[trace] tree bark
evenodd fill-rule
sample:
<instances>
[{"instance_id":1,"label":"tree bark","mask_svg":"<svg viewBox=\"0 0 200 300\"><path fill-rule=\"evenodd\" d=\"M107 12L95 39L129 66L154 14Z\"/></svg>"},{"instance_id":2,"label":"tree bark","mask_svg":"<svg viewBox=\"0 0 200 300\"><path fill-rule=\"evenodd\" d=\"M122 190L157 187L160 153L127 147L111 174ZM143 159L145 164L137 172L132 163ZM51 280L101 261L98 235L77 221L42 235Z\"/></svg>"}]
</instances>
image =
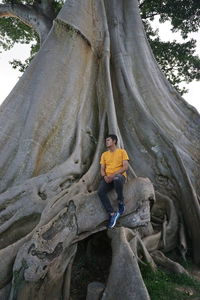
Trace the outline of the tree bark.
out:
<instances>
[{"instance_id":1,"label":"tree bark","mask_svg":"<svg viewBox=\"0 0 200 300\"><path fill-rule=\"evenodd\" d=\"M10 292L10 299L31 299L37 296L37 300L46 298L54 300L62 298L65 293L65 299L69 299L69 283L65 284L70 278L70 273L68 270L75 254L76 246L77 242L100 230L105 230L105 221L108 217L102 208L96 192L90 193L81 193L74 195L71 193L70 198L66 192L52 199L43 211L40 221L35 228L29 235L15 243L1 250L0 255L1 261L6 256L6 260L1 266L1 276L0 287L4 287L11 279L11 272L13 268L12 288ZM149 208L149 198L154 198L154 190L150 181L140 178L136 178L127 184L125 192L127 203L126 215L120 220L119 225L131 228L135 228L138 226L144 226L150 221ZM115 195L112 191L110 195L113 205L115 201ZM68 290L63 290L67 286ZM82 186L79 185L79 191ZM15 261L13 266L13 259Z\"/></svg>"},{"instance_id":2,"label":"tree bark","mask_svg":"<svg viewBox=\"0 0 200 300\"><path fill-rule=\"evenodd\" d=\"M103 295L102 300L107 300L118 299L120 300L125 299L130 300L134 299L149 300L150 298L143 282L141 274L139 269L137 257L133 251L130 246L130 238L134 239L134 236L132 236L132 232L127 232L128 230L122 227L114 229L108 232L108 234L112 240L112 251L113 249L112 258L112 262L106 289L105 290Z\"/></svg>"},{"instance_id":3,"label":"tree bark","mask_svg":"<svg viewBox=\"0 0 200 300\"><path fill-rule=\"evenodd\" d=\"M78 1L71 0L66 2L55 20L47 39L29 67L1 107L0 120L0 162L1 166L0 203L0 237L3 244L0 256L7 258L2 271L2 293L10 292L10 299L33 299L37 295L37 299L69 299L69 293L64 287L69 289L70 267L75 253L77 241L106 228L104 223L107 218L95 193L99 182L99 158L104 148L104 139L107 133L118 134L120 147L125 147L130 157L129 181L125 186L127 215L119 221L118 226L130 228L147 225L149 221L149 200L154 201L154 191L149 179L135 178L135 173L139 176L148 178L153 182L158 200L152 210L152 230L141 230L140 244L146 257L153 266L149 253L159 249L165 252L188 243L192 248L194 260L198 263L200 246L197 229L200 223L199 194L199 116L195 109L188 105L167 82L156 63L146 38L139 12L137 1L124 0L94 1L90 0ZM137 257L132 256L129 244L123 239L123 245L114 242L113 251L118 256L122 248L128 255L124 265L131 261L130 276L131 287L127 291L128 299L148 299L137 264ZM112 275L114 264L106 288L108 292L115 283ZM18 235L11 235L14 227ZM135 281L139 289L134 290ZM12 278L11 290L9 284ZM127 231L122 228L119 232ZM179 226L180 219L183 225Z\"/></svg>"}]
</instances>

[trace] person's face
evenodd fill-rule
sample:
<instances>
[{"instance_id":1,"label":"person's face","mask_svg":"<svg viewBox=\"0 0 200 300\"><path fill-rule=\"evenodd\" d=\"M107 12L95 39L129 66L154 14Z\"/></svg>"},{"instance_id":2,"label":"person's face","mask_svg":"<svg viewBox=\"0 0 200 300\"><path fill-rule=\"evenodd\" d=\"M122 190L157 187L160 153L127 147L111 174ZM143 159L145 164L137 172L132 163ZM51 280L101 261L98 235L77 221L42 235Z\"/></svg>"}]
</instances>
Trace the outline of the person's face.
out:
<instances>
[{"instance_id":1,"label":"person's face","mask_svg":"<svg viewBox=\"0 0 200 300\"><path fill-rule=\"evenodd\" d=\"M106 147L111 147L116 144L115 143L115 142L112 138L108 137L107 139L106 137Z\"/></svg>"}]
</instances>

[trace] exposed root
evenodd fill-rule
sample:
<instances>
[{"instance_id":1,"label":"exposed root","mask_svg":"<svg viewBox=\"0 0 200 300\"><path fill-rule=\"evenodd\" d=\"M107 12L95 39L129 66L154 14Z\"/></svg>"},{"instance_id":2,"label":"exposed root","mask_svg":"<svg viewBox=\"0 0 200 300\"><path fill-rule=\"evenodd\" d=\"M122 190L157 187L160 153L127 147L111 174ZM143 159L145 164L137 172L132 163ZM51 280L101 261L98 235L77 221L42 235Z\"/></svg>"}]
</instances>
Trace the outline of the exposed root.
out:
<instances>
[{"instance_id":1,"label":"exposed root","mask_svg":"<svg viewBox=\"0 0 200 300\"><path fill-rule=\"evenodd\" d=\"M163 268L171 272L179 274L184 274L188 275L188 272L178 263L173 261L165 256L161 251L157 250L153 252L152 251L151 255L156 264L157 264Z\"/></svg>"},{"instance_id":2,"label":"exposed root","mask_svg":"<svg viewBox=\"0 0 200 300\"><path fill-rule=\"evenodd\" d=\"M13 271L16 275L13 277L12 288L10 299L14 299L16 294L25 299L23 295L32 297L36 286L42 282L43 287L37 294L38 299L41 299L44 289L48 299L56 300L54 290L56 290L59 295L58 288L51 289L50 283L53 279L56 283L62 275L63 285L69 288L70 276L70 266L74 257L69 255L70 249L76 246L76 242L96 232L105 229L105 222L107 219L107 215L102 207L96 192L73 195L67 194L62 191L58 201L52 201L56 204L47 211L48 204L43 211L41 220L34 229L31 237L27 238L28 242L24 243L27 240L17 242L12 256L9 252L8 248L2 250L9 255L11 269L6 269L7 262L5 262L5 271L8 275L3 277L2 287L11 280L11 275L12 265L15 259ZM150 221L149 206L149 198L154 196L154 191L151 182L140 178L135 178L126 185L124 192L126 200L126 214L119 220L119 224L124 224L130 228L134 228L145 225ZM115 199L115 193L113 190L109 196L114 205ZM130 230L128 239L133 238L133 234ZM65 292L67 300L69 293L68 289ZM59 282L58 286L62 292L62 287ZM64 259L65 254L68 258ZM65 261L65 264L60 262ZM15 260L16 253L17 257Z\"/></svg>"},{"instance_id":3,"label":"exposed root","mask_svg":"<svg viewBox=\"0 0 200 300\"><path fill-rule=\"evenodd\" d=\"M127 239L126 229L122 227L119 228L114 228L113 230L109 230L108 233L109 236L112 240L111 244L113 253L112 258L112 262L106 288L103 294L102 300L116 299L120 300L125 299L129 300L133 299L150 300L147 290L145 286L138 266L137 259L131 248Z\"/></svg>"}]
</instances>

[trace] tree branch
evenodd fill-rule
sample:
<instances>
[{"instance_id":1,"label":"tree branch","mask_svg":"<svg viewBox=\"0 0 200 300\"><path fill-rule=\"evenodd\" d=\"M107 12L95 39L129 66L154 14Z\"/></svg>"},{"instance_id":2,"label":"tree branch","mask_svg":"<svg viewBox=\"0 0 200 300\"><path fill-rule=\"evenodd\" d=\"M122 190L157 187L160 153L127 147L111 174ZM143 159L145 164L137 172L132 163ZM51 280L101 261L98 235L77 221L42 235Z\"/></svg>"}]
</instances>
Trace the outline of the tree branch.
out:
<instances>
[{"instance_id":1,"label":"tree branch","mask_svg":"<svg viewBox=\"0 0 200 300\"><path fill-rule=\"evenodd\" d=\"M43 13L43 14L51 19L54 19L55 17L55 13L53 8L53 4L54 0L43 0L39 1L37 0L34 2L34 6L40 9Z\"/></svg>"},{"instance_id":2,"label":"tree branch","mask_svg":"<svg viewBox=\"0 0 200 300\"><path fill-rule=\"evenodd\" d=\"M140 2L139 3L139 7L140 9L144 6L145 2L145 0Z\"/></svg>"},{"instance_id":3,"label":"tree branch","mask_svg":"<svg viewBox=\"0 0 200 300\"><path fill-rule=\"evenodd\" d=\"M156 12L153 12L151 13L144 15L146 16L142 15L145 19L149 19L158 15L160 14Z\"/></svg>"},{"instance_id":4,"label":"tree branch","mask_svg":"<svg viewBox=\"0 0 200 300\"><path fill-rule=\"evenodd\" d=\"M31 6L20 4L0 4L0 18L5 17L14 17L19 19L24 23L30 27L32 27L39 35L41 44L42 44L46 37L52 25L52 19L51 19L46 16L40 11L33 6Z\"/></svg>"}]
</instances>

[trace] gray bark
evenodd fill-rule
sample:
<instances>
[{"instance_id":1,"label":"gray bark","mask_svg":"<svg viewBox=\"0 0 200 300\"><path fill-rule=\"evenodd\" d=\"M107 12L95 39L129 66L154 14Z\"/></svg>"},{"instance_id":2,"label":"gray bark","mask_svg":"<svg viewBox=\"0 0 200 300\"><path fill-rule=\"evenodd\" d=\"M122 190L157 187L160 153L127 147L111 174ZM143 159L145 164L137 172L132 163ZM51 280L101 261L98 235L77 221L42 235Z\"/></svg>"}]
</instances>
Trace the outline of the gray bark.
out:
<instances>
[{"instance_id":1,"label":"gray bark","mask_svg":"<svg viewBox=\"0 0 200 300\"><path fill-rule=\"evenodd\" d=\"M74 194L72 190L68 189L68 192L62 193L51 199L43 211L40 221L34 229L25 237L0 251L1 267L0 287L4 287L11 279L11 272L13 268L12 288L10 292L10 299L31 299L37 296L37 299L43 299L47 298L51 300L60 299L64 293L68 295L67 291L62 290L66 286L65 282L69 279L65 275L70 265L75 253L77 242L87 237L93 233L106 229L105 222L108 217L101 205L96 192L88 193L89 192ZM135 178L126 185L125 195L127 204L126 215L120 220L119 225L131 228L135 228L138 226L145 226L150 221L149 208L149 198L154 198L154 190L150 181L139 178ZM115 193L111 192L110 197L113 203L115 202ZM78 190L81 190L81 182L77 183L79 187ZM70 299L67 295L64 299ZM67 286L69 292L69 283Z\"/></svg>"},{"instance_id":2,"label":"gray bark","mask_svg":"<svg viewBox=\"0 0 200 300\"><path fill-rule=\"evenodd\" d=\"M113 249L112 257L112 261L111 268L108 280L107 286L103 294L102 300L122 299L133 300L131 299L149 300L150 298L143 282L141 274L139 269L137 257L134 252L131 248L130 243L130 239L134 239L132 232L126 232L125 228L120 227L120 229L116 228L108 233L112 240L112 251Z\"/></svg>"},{"instance_id":3,"label":"gray bark","mask_svg":"<svg viewBox=\"0 0 200 300\"><path fill-rule=\"evenodd\" d=\"M99 300L102 296L104 289L105 289L105 285L99 282L93 282L88 285L87 294L86 300Z\"/></svg>"},{"instance_id":4,"label":"gray bark","mask_svg":"<svg viewBox=\"0 0 200 300\"><path fill-rule=\"evenodd\" d=\"M200 223L199 194L199 129L200 121L199 114L181 98L164 77L156 63L146 38L139 12L137 1L124 0L94 1L90 0L78 1L71 0L66 2L56 19L50 32L42 47L30 66L2 105L0 115L0 162L1 166L0 203L0 238L3 243L0 257L4 263L1 272L1 287L4 294L9 290L10 299L33 299L37 290L37 299L69 299L70 266L75 255L76 243L95 232L105 229L106 214L101 208L96 192L99 181L99 157L104 148L104 138L107 132L117 133L120 146L126 148L130 158L129 180L125 188L127 215L119 221L120 232L148 224L149 220L149 209L147 203L155 198L153 188L148 179L135 178L135 172L138 176L150 178L156 190L157 201L152 211L152 228L141 229L140 237L134 238L130 244L120 234L116 237L122 244L114 243L113 251L117 254L128 253L124 266L129 270L131 284L127 291L127 299L148 299L148 294L143 284L137 264L137 251L141 251L154 269L154 262L149 254L159 249L165 252L181 246L187 252L187 242L191 246L195 262L199 262L200 243L197 229ZM112 286L117 284L112 275L116 267L114 256L110 274L105 291L112 300ZM7 288L12 278L12 290ZM68 291L62 291L67 286ZM122 300L122 294L117 299ZM12 234L15 227L16 234Z\"/></svg>"}]
</instances>

